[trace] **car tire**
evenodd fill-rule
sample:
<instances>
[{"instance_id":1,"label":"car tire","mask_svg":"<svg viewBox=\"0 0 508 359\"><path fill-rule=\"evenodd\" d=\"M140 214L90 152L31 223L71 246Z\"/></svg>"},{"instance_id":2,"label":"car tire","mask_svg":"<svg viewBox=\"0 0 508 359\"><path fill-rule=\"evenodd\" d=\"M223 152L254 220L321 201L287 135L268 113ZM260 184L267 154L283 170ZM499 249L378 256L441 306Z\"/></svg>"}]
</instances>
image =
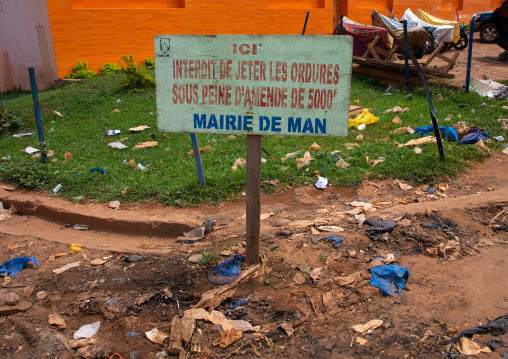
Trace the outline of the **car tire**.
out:
<instances>
[{"instance_id":1,"label":"car tire","mask_svg":"<svg viewBox=\"0 0 508 359\"><path fill-rule=\"evenodd\" d=\"M496 39L497 35L497 31L494 23L487 23L480 28L480 38L482 42L489 43L494 43Z\"/></svg>"}]
</instances>

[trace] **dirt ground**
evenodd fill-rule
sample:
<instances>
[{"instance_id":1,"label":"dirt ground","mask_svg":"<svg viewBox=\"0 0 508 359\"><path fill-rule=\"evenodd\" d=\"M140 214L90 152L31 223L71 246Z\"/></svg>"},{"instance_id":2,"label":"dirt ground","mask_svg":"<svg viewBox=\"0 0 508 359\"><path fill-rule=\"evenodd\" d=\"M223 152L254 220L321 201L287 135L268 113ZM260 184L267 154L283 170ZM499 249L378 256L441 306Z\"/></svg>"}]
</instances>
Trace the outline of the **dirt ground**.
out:
<instances>
[{"instance_id":1,"label":"dirt ground","mask_svg":"<svg viewBox=\"0 0 508 359\"><path fill-rule=\"evenodd\" d=\"M508 78L508 62L496 61L497 57L504 50L496 44L487 44L480 41L479 34L475 32L473 47L471 73L471 78L476 78L482 80L506 81ZM466 79L468 55L468 47L460 52L456 66L449 72L455 75L455 78L451 82L457 86L461 87L462 83L464 83ZM453 54L456 50L447 51L447 54Z\"/></svg>"},{"instance_id":2,"label":"dirt ground","mask_svg":"<svg viewBox=\"0 0 508 359\"><path fill-rule=\"evenodd\" d=\"M259 331L246 332L234 343L224 348L213 344L224 332L219 326L204 320L196 320L196 326L202 333L183 346L180 358L225 358L231 356L241 358L437 358L447 357L449 340L456 333L508 314L508 212L501 213L508 205L508 155L494 154L483 163L471 165L470 171L453 181L444 181L432 187L408 188L396 181L367 180L358 189L329 187L322 191L311 186L281 191L277 195L262 195L261 248L263 262L252 277L238 285L214 306L205 306L226 314L227 318L247 321ZM126 207L116 211L103 204L70 204L41 194L0 189L0 198L6 207L12 202L28 204L20 207L20 214L0 222L0 261L23 256L36 256L39 268L30 263L18 274L0 281L0 301L14 292L26 306L18 312L11 306L0 306L0 358L164 358L173 339L166 339L159 344L150 341L145 333L155 328L169 335L173 318L196 306L205 292L220 287L207 281L209 266L189 262L188 257L204 252L222 254L220 261L245 252L245 201L195 208ZM370 284L371 268L391 261L408 269L410 276L401 295L385 296ZM475 42L474 77L486 76L497 81L506 79L507 64L488 65L501 48ZM500 348L491 353L479 353L478 358L508 358L508 333L497 336L487 333L471 338L482 348L497 343ZM176 243L183 231L197 227L207 221L215 223L213 229L200 243ZM368 219L396 220L395 228L374 239L367 237L364 217ZM82 348L74 347L73 335L80 327L99 321L99 331ZM381 319L381 326L362 334L355 332L351 326ZM82 222L88 212L89 231L73 230L71 226ZM329 236L345 237L338 249L324 239ZM52 270L80 261L78 266L56 275ZM66 323L60 327L48 322L56 313ZM136 219L153 218L149 225L136 224ZM78 244L84 250L70 254L72 243ZM30 215L30 204L39 203L39 210ZM246 301L234 310L229 307L239 299ZM199 344L201 353L189 353Z\"/></svg>"}]
</instances>

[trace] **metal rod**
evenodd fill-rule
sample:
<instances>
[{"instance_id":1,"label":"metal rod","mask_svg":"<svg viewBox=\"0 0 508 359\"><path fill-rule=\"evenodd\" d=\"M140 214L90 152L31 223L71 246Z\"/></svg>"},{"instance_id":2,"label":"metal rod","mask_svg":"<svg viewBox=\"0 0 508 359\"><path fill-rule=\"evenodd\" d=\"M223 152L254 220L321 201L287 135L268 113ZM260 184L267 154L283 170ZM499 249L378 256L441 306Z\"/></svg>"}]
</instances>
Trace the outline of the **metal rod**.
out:
<instances>
[{"instance_id":1,"label":"metal rod","mask_svg":"<svg viewBox=\"0 0 508 359\"><path fill-rule=\"evenodd\" d=\"M36 121L39 143L41 154L41 159L44 164L48 158L46 154L44 136L41 116L36 82L34 68L30 66L29 71L30 81L33 100L35 117Z\"/></svg>"},{"instance_id":2,"label":"metal rod","mask_svg":"<svg viewBox=\"0 0 508 359\"><path fill-rule=\"evenodd\" d=\"M430 111L432 123L441 160L445 163L445 156L440 134L438 125L437 120L434 109L430 92L427 83L425 74L413 53L407 44L406 45L408 54L410 58L418 73L422 79L424 86L425 92Z\"/></svg>"},{"instance_id":3,"label":"metal rod","mask_svg":"<svg viewBox=\"0 0 508 359\"><path fill-rule=\"evenodd\" d=\"M340 23L339 34L342 35L343 33L343 15L341 15Z\"/></svg>"},{"instance_id":4,"label":"metal rod","mask_svg":"<svg viewBox=\"0 0 508 359\"><path fill-rule=\"evenodd\" d=\"M469 91L470 80L471 70L472 54L473 46L474 26L474 22L473 18L471 18L469 28L470 26L469 41L468 55L467 70L466 79L465 92L468 93Z\"/></svg>"},{"instance_id":5,"label":"metal rod","mask_svg":"<svg viewBox=\"0 0 508 359\"><path fill-rule=\"evenodd\" d=\"M402 22L404 26L404 48L405 68L405 73L406 83L406 87L409 88L409 69L408 54L406 48L408 47L407 36L407 20L402 20Z\"/></svg>"},{"instance_id":6,"label":"metal rod","mask_svg":"<svg viewBox=\"0 0 508 359\"><path fill-rule=\"evenodd\" d=\"M307 24L309 16L309 10L306 15L306 17L302 33L303 36L305 33Z\"/></svg>"},{"instance_id":7,"label":"metal rod","mask_svg":"<svg viewBox=\"0 0 508 359\"><path fill-rule=\"evenodd\" d=\"M202 187L206 186L206 184L202 163L202 159L201 159L199 147L197 135L195 133L191 133L190 135L194 152L194 156L199 180Z\"/></svg>"}]
</instances>

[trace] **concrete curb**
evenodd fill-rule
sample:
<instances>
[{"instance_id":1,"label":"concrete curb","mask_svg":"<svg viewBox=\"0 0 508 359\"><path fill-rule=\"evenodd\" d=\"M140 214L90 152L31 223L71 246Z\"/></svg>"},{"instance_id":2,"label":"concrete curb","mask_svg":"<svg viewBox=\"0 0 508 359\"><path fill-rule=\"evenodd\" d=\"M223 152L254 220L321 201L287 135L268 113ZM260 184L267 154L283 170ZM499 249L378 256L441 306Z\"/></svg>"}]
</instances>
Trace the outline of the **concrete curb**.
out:
<instances>
[{"instance_id":1,"label":"concrete curb","mask_svg":"<svg viewBox=\"0 0 508 359\"><path fill-rule=\"evenodd\" d=\"M36 216L41 219L62 225L79 223L89 225L96 231L124 234L165 237L176 237L203 224L193 216L186 214L184 209L169 208L162 210L152 210L142 208L113 210L108 208L103 204L73 204L59 198L47 197L34 192L10 191L0 189L0 199L6 209L13 205L20 215Z\"/></svg>"}]
</instances>

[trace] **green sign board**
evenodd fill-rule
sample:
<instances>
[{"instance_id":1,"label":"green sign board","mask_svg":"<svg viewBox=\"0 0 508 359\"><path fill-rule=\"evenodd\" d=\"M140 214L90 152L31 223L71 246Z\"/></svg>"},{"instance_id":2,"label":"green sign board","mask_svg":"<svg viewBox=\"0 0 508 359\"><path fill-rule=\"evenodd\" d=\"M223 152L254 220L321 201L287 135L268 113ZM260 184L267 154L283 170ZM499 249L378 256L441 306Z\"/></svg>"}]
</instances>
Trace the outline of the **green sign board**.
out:
<instances>
[{"instance_id":1,"label":"green sign board","mask_svg":"<svg viewBox=\"0 0 508 359\"><path fill-rule=\"evenodd\" d=\"M276 35L220 35L214 36L163 35L155 37L156 90L157 102L158 126L161 131L170 132L267 135L325 136L346 136L348 127L352 53L352 38L348 36Z\"/></svg>"}]
</instances>

